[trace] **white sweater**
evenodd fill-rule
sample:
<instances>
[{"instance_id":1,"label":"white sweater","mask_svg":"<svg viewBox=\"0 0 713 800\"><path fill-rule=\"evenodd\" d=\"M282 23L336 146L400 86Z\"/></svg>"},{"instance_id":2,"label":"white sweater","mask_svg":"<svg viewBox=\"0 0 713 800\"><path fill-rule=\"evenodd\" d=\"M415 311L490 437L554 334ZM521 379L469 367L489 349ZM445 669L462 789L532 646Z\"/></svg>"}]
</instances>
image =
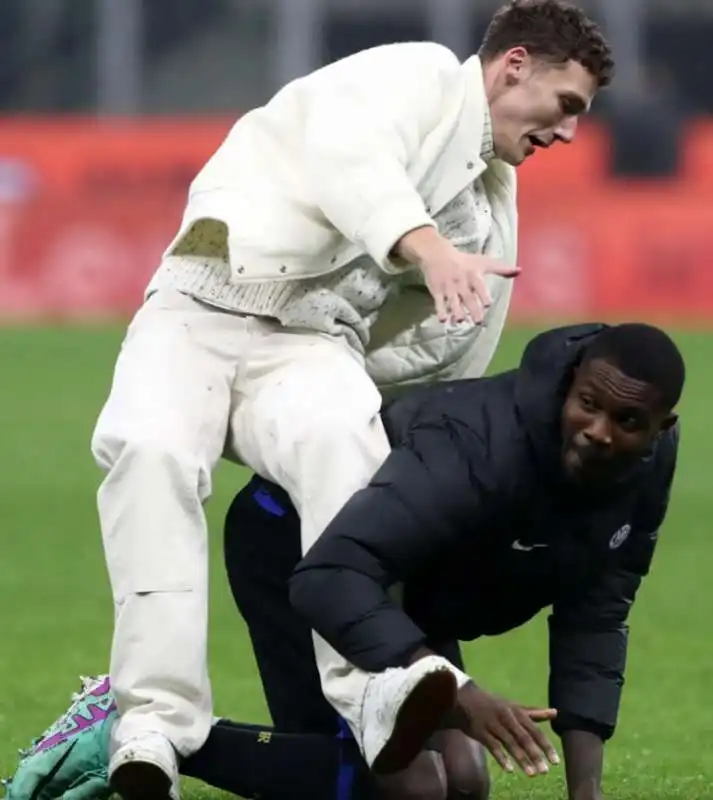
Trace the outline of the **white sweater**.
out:
<instances>
[{"instance_id":1,"label":"white sweater","mask_svg":"<svg viewBox=\"0 0 713 800\"><path fill-rule=\"evenodd\" d=\"M498 240L494 253L514 262L516 227L514 172L499 161L486 162L482 156L489 150L487 112L479 60L474 56L462 66L451 52L435 44L417 43L374 48L329 66L285 87L269 104L241 118L192 185L183 222L148 290L167 283L226 309L275 316L288 325L306 326L348 336L354 345L369 350L369 330L383 304L414 279L388 256L395 242L407 231L425 224L438 225L446 235L464 235L468 249L487 250L487 241ZM417 318L412 316L396 334L402 341L428 329L421 304ZM445 354L424 346L424 378L443 367ZM482 212L471 217L464 231L463 204L475 207L479 197ZM382 365L392 360L388 348L400 344L382 338ZM401 367L385 368L385 380L399 383ZM442 325L437 335L430 331L423 340L444 338ZM497 235L490 238L491 206ZM509 289L501 294L507 306ZM474 343L477 331L468 333Z\"/></svg>"}]
</instances>

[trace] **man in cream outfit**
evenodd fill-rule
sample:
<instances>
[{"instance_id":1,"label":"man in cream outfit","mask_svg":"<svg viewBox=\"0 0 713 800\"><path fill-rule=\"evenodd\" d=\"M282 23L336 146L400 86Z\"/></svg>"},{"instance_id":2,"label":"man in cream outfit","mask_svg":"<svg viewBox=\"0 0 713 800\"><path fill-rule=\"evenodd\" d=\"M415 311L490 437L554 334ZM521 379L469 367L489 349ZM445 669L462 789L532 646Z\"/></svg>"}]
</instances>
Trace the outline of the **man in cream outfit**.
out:
<instances>
[{"instance_id":1,"label":"man in cream outfit","mask_svg":"<svg viewBox=\"0 0 713 800\"><path fill-rule=\"evenodd\" d=\"M266 105L242 117L193 182L182 222L147 290L145 302L130 325L117 362L111 392L97 423L91 450L106 475L97 499L115 607L111 675L121 718L113 733L110 772L114 788L126 799L177 797L177 758L195 752L206 739L213 717L207 665L208 558L203 504L211 493L211 474L223 454L285 487L301 515L303 549L307 550L347 499L367 482L389 452L379 413L383 392L413 383L480 376L492 357L506 317L516 266L516 167L538 147L574 139L578 117L610 78L612 62L602 35L583 13L556 0L514 0L495 15L480 53L461 63L448 49L433 43L396 44L361 52L287 85ZM325 695L351 727L368 763L378 772L393 772L407 766L468 678L435 655L378 675L359 672L316 636L315 647Z\"/></svg>"}]
</instances>

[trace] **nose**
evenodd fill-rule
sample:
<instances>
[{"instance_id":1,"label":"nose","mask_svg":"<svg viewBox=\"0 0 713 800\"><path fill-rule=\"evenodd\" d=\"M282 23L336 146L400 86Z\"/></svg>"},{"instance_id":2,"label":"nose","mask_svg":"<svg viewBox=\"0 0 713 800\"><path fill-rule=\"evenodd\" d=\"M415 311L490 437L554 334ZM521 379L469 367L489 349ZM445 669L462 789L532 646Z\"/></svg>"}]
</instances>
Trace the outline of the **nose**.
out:
<instances>
[{"instance_id":1,"label":"nose","mask_svg":"<svg viewBox=\"0 0 713 800\"><path fill-rule=\"evenodd\" d=\"M575 137L578 125L578 118L573 116L574 117L567 117L555 128L555 138L560 141L567 144L571 143Z\"/></svg>"},{"instance_id":2,"label":"nose","mask_svg":"<svg viewBox=\"0 0 713 800\"><path fill-rule=\"evenodd\" d=\"M592 421L588 428L584 432L585 438L592 444L602 448L610 446L612 442L611 429L608 419L605 415L597 415Z\"/></svg>"}]
</instances>

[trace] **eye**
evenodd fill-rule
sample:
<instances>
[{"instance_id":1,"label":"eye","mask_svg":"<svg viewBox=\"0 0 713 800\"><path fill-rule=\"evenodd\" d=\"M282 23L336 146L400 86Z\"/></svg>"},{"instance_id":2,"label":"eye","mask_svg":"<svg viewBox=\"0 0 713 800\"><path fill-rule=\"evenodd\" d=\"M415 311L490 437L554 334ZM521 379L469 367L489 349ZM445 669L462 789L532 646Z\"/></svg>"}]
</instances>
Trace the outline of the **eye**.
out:
<instances>
[{"instance_id":1,"label":"eye","mask_svg":"<svg viewBox=\"0 0 713 800\"><path fill-rule=\"evenodd\" d=\"M596 402L592 396L587 394L579 394L579 400L580 404L583 409L590 412L597 410L597 406Z\"/></svg>"},{"instance_id":2,"label":"eye","mask_svg":"<svg viewBox=\"0 0 713 800\"><path fill-rule=\"evenodd\" d=\"M569 116L574 117L582 114L585 108L579 98L568 97L566 96L560 99L560 105L562 112L565 116Z\"/></svg>"},{"instance_id":3,"label":"eye","mask_svg":"<svg viewBox=\"0 0 713 800\"><path fill-rule=\"evenodd\" d=\"M626 414L617 419L618 426L626 433L633 433L643 429L646 427L643 421L639 416L632 414Z\"/></svg>"}]
</instances>

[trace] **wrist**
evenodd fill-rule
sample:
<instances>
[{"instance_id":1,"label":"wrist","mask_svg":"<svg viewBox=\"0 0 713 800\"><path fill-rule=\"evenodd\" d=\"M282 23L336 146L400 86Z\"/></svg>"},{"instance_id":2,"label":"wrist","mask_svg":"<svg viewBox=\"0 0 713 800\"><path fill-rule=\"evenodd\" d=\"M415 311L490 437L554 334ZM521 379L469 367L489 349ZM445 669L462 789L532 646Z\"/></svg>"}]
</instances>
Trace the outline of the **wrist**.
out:
<instances>
[{"instance_id":1,"label":"wrist","mask_svg":"<svg viewBox=\"0 0 713 800\"><path fill-rule=\"evenodd\" d=\"M578 730L570 730L563 733L562 738L564 753L566 778L569 800L601 800L602 796L601 786L603 770L604 752L604 746L602 740L596 735L588 731Z\"/></svg>"},{"instance_id":2,"label":"wrist","mask_svg":"<svg viewBox=\"0 0 713 800\"><path fill-rule=\"evenodd\" d=\"M603 796L600 787L592 787L580 788L574 791L570 791L568 794L569 800L603 800Z\"/></svg>"},{"instance_id":3,"label":"wrist","mask_svg":"<svg viewBox=\"0 0 713 800\"><path fill-rule=\"evenodd\" d=\"M450 243L440 235L434 227L426 226L411 231L403 236L396 244L395 251L398 256L411 264L421 267L438 257L451 248Z\"/></svg>"},{"instance_id":4,"label":"wrist","mask_svg":"<svg viewBox=\"0 0 713 800\"><path fill-rule=\"evenodd\" d=\"M480 703L480 696L483 690L479 689L477 685L466 675L467 681L459 688L456 706L452 710L444 721L442 727L446 729L457 729L469 736L472 736L472 731L473 719L478 716L477 710Z\"/></svg>"},{"instance_id":5,"label":"wrist","mask_svg":"<svg viewBox=\"0 0 713 800\"><path fill-rule=\"evenodd\" d=\"M568 793L570 800L595 800L602 797L601 788L601 781L599 775L591 775L586 777L571 778L567 781L568 785Z\"/></svg>"},{"instance_id":6,"label":"wrist","mask_svg":"<svg viewBox=\"0 0 713 800\"><path fill-rule=\"evenodd\" d=\"M476 687L470 676L456 667L452 665L451 670L456 679L459 692L463 690L475 689Z\"/></svg>"}]
</instances>

